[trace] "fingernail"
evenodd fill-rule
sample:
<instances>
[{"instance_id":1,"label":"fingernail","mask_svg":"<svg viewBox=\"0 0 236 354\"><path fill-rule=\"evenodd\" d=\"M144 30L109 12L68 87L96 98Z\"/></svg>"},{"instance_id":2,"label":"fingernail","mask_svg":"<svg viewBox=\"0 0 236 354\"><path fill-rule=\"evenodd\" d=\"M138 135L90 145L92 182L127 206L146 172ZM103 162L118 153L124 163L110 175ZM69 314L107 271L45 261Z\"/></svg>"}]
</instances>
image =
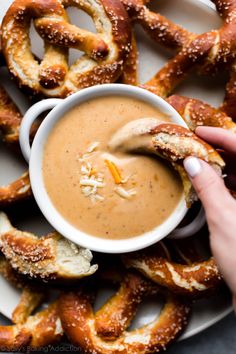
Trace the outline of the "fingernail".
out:
<instances>
[{"instance_id":1,"label":"fingernail","mask_svg":"<svg viewBox=\"0 0 236 354\"><path fill-rule=\"evenodd\" d=\"M188 158L184 160L184 167L189 176L192 178L196 177L201 171L202 169L199 159L195 157L188 157Z\"/></svg>"}]
</instances>

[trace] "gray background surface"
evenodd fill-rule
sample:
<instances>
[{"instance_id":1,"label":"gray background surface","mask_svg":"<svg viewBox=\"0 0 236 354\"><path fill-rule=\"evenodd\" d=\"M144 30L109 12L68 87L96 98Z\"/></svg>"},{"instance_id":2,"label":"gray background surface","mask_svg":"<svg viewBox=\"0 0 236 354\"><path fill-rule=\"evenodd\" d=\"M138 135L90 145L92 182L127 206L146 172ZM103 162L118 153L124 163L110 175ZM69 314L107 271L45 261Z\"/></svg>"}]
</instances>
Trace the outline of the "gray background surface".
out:
<instances>
[{"instance_id":1,"label":"gray background surface","mask_svg":"<svg viewBox=\"0 0 236 354\"><path fill-rule=\"evenodd\" d=\"M220 322L197 335L182 342L174 344L166 353L169 354L226 354L236 354L236 316L232 313Z\"/></svg>"}]
</instances>

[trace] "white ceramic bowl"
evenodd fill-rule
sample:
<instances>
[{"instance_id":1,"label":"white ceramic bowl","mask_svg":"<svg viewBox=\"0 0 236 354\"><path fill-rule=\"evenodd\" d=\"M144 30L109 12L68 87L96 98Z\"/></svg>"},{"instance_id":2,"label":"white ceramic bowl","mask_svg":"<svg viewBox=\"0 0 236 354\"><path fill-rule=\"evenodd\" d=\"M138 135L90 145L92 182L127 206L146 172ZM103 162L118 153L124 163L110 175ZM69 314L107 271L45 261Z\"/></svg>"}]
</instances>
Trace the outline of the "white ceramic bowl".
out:
<instances>
[{"instance_id":1,"label":"white ceramic bowl","mask_svg":"<svg viewBox=\"0 0 236 354\"><path fill-rule=\"evenodd\" d=\"M187 127L183 120L174 108L161 98L143 89L133 86L118 84L106 84L84 89L72 95L65 99L48 99L37 103L30 108L23 119L20 131L20 143L23 155L29 163L29 168L32 190L37 203L45 217L54 228L65 237L77 244L95 251L110 253L121 253L133 251L144 248L155 243L171 233L181 221L187 212L185 201L183 195L179 203L173 212L161 225L146 233L129 239L115 240L104 239L93 236L79 230L69 223L58 211L53 204L45 188L42 172L42 165L44 150L44 146L55 124L72 108L79 105L84 102L96 97L114 95L127 96L142 100L157 108L161 112L169 116L173 122L182 126ZM38 130L31 148L29 141L29 134L32 124L40 114L48 109L52 109L46 117Z\"/></svg>"}]
</instances>

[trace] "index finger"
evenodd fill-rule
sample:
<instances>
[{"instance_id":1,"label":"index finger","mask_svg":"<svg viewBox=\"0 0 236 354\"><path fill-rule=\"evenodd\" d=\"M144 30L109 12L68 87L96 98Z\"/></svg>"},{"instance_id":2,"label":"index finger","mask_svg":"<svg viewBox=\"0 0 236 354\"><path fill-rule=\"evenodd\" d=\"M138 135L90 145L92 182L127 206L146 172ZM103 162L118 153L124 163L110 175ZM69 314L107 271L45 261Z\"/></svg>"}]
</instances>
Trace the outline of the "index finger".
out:
<instances>
[{"instance_id":1,"label":"index finger","mask_svg":"<svg viewBox=\"0 0 236 354\"><path fill-rule=\"evenodd\" d=\"M198 127L196 130L196 134L204 140L213 145L215 145L220 148L233 154L236 154L236 134L230 131L221 128L209 127L203 126L205 127Z\"/></svg>"}]
</instances>

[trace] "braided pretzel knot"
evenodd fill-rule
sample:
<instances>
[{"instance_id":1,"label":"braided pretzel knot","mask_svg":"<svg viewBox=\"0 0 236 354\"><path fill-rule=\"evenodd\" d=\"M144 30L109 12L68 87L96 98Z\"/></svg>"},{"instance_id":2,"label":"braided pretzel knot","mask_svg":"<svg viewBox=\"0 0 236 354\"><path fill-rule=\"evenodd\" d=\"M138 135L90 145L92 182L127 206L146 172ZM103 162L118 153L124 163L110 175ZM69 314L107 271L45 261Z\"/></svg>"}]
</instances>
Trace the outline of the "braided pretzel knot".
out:
<instances>
[{"instance_id":1,"label":"braided pretzel knot","mask_svg":"<svg viewBox=\"0 0 236 354\"><path fill-rule=\"evenodd\" d=\"M212 0L215 4L220 15L223 19L224 23L220 29L197 35L187 31L180 26L176 25L164 17L149 10L145 4L149 1L143 0L122 0L132 21L139 23L151 37L157 42L166 46L171 49L179 50L175 57L168 62L155 76L144 85L145 88L163 97L167 97L180 82L185 78L187 73L198 64L201 73L210 73L230 67L234 62L236 50L236 0ZM234 106L235 82L235 70L232 70L231 82L227 85L226 90L225 102L221 108L231 115ZM133 77L137 74L132 73ZM231 116L235 117L235 113Z\"/></svg>"},{"instance_id":2,"label":"braided pretzel knot","mask_svg":"<svg viewBox=\"0 0 236 354\"><path fill-rule=\"evenodd\" d=\"M171 257L165 250L165 246L160 242L153 247L126 255L123 256L123 262L127 268L133 268L139 271L144 275L158 284L168 289L174 293L190 297L197 297L204 296L209 292L216 289L221 284L222 278L219 272L217 265L212 257L205 261L200 261L188 262L188 264L183 264L172 261Z\"/></svg>"},{"instance_id":3,"label":"braided pretzel knot","mask_svg":"<svg viewBox=\"0 0 236 354\"><path fill-rule=\"evenodd\" d=\"M117 0L87 0L50 0L46 1L36 0L15 0L3 19L2 28L2 43L4 55L9 69L22 86L28 87L37 93L42 93L48 96L59 97L64 97L85 87L103 83L113 82L121 75L124 60L129 51L131 33L127 14L122 4ZM98 34L88 32L70 24L65 9L69 6L73 6L86 12L92 17ZM31 19L33 19L35 27L45 42L45 55L40 65L32 54L30 49L29 28ZM84 55L68 69L68 48L73 48L85 51Z\"/></svg>"},{"instance_id":4,"label":"braided pretzel knot","mask_svg":"<svg viewBox=\"0 0 236 354\"><path fill-rule=\"evenodd\" d=\"M166 302L159 319L138 329L127 332L126 330L135 314L138 306L143 299L143 297L153 289L153 285L149 285L148 281L144 279L137 274L131 273L127 273L122 282L118 291L95 315L92 308L93 298L92 291L85 287L73 292L63 294L60 299L60 316L63 328L70 341L75 345L81 347L86 353L97 354L125 354L129 353L136 354L142 353L146 354L158 352L163 349L179 336L186 325L190 309L188 305L173 295L168 295Z\"/></svg>"}]
</instances>

